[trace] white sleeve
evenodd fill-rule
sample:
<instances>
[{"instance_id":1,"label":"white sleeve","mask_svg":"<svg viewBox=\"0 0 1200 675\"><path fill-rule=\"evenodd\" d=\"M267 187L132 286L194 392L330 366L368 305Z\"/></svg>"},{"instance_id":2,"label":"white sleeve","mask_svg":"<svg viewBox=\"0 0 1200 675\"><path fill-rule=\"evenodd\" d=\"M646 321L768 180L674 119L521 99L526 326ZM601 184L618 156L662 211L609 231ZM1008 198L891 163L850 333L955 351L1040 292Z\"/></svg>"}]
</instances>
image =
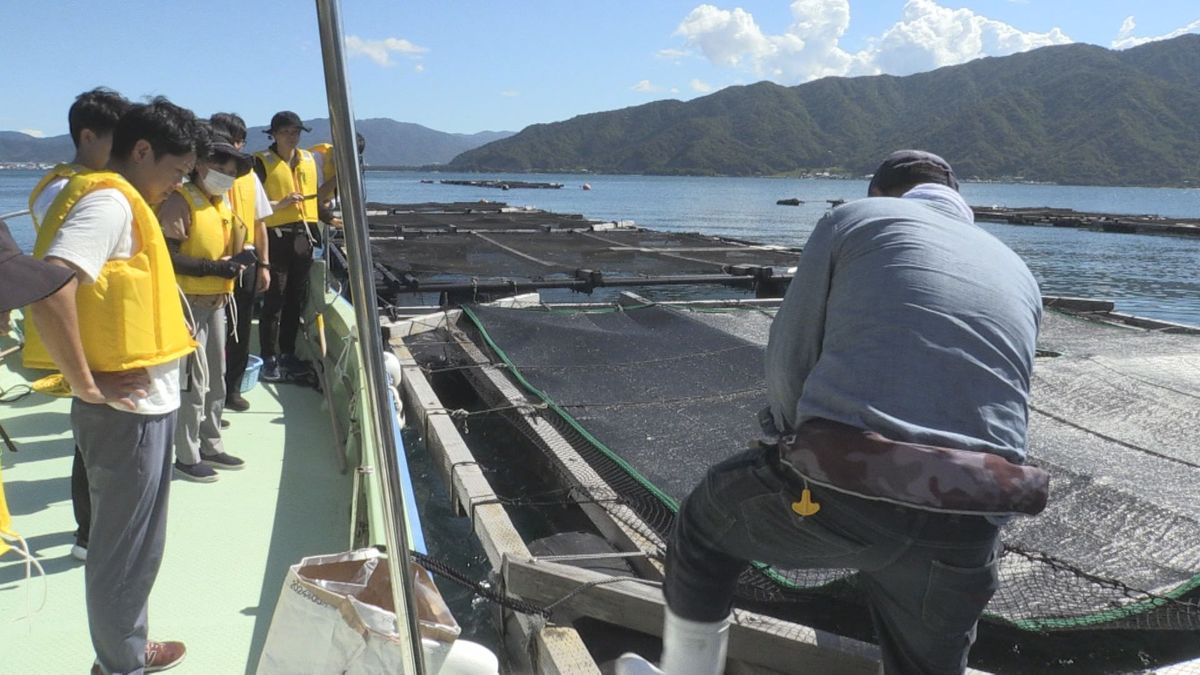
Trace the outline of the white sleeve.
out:
<instances>
[{"instance_id":1,"label":"white sleeve","mask_svg":"<svg viewBox=\"0 0 1200 675\"><path fill-rule=\"evenodd\" d=\"M42 221L51 204L67 183L69 179L65 178L58 178L48 183L33 204L31 216L34 222L35 228L39 228Z\"/></svg>"},{"instance_id":2,"label":"white sleeve","mask_svg":"<svg viewBox=\"0 0 1200 675\"><path fill-rule=\"evenodd\" d=\"M273 213L273 209L271 203L260 178L255 174L256 193L255 210L255 216L256 220L264 219Z\"/></svg>"},{"instance_id":3,"label":"white sleeve","mask_svg":"<svg viewBox=\"0 0 1200 675\"><path fill-rule=\"evenodd\" d=\"M80 279L81 283L94 283L104 265L111 259L128 259L132 254L132 213L129 203L117 189L107 188L88 193L78 201L68 214L46 253L46 257L60 258L76 266L86 278Z\"/></svg>"}]
</instances>

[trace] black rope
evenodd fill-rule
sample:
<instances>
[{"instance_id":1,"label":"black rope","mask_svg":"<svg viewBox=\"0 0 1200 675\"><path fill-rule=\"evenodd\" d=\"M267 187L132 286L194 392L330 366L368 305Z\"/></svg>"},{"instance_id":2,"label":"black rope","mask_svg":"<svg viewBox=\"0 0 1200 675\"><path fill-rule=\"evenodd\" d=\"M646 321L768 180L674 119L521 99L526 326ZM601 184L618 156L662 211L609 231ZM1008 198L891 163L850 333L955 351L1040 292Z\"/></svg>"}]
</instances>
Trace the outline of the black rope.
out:
<instances>
[{"instance_id":1,"label":"black rope","mask_svg":"<svg viewBox=\"0 0 1200 675\"><path fill-rule=\"evenodd\" d=\"M1169 604L1185 607L1194 610L1200 609L1200 603L1182 600L1158 594L1148 591L1132 587L1118 580L1102 577L1085 571L1061 560L1040 552L1027 550L1017 545L1005 543L1004 548L1005 552L1013 553L1034 562L1044 564L1056 571L1067 572L1100 586L1105 587L1118 591L1128 598L1136 600L1147 599L1155 602L1157 606ZM1113 602L1113 606L1120 606Z\"/></svg>"},{"instance_id":2,"label":"black rope","mask_svg":"<svg viewBox=\"0 0 1200 675\"><path fill-rule=\"evenodd\" d=\"M470 590L478 596L508 609L531 615L549 618L550 614L549 610L533 603L515 598L507 597L493 588L486 582L476 582L460 571L441 561L424 554L414 551L409 551L412 559L431 572Z\"/></svg>"}]
</instances>

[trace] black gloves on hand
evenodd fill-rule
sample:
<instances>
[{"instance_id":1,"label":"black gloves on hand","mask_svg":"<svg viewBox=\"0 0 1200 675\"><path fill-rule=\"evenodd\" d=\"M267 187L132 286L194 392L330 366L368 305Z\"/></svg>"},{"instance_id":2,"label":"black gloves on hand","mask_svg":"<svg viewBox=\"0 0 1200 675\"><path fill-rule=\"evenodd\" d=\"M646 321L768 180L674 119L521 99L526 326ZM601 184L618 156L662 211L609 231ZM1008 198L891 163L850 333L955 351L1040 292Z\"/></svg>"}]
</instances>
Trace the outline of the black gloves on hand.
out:
<instances>
[{"instance_id":1,"label":"black gloves on hand","mask_svg":"<svg viewBox=\"0 0 1200 675\"><path fill-rule=\"evenodd\" d=\"M236 278L239 274L242 266L231 260L204 260L202 263L202 276L216 276L229 279Z\"/></svg>"}]
</instances>

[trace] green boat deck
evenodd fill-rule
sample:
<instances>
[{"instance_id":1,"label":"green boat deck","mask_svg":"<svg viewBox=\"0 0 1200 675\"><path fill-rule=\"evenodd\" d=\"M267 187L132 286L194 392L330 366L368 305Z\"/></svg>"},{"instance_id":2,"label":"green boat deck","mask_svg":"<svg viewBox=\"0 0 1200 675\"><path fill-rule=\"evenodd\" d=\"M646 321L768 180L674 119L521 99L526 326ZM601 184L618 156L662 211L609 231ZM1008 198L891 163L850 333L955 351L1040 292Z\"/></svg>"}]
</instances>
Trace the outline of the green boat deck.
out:
<instances>
[{"instance_id":1,"label":"green boat deck","mask_svg":"<svg viewBox=\"0 0 1200 675\"><path fill-rule=\"evenodd\" d=\"M232 426L223 433L227 451L246 460L245 470L221 473L217 483L203 484L172 480L165 558L149 602L150 638L185 641L188 651L186 660L172 673L254 673L288 566L309 555L337 552L350 548L352 477L338 472L329 415L318 392L293 385L259 385L246 395L252 406L246 413L225 413ZM84 565L70 556L75 526L70 495L70 477L73 454L68 401L34 393L12 404L0 404L0 420L20 452L2 451L4 485L15 528L39 559L47 575L26 581L24 563L14 551L0 557L0 645L6 673L86 673L94 660L84 603ZM0 391L25 382L16 353L0 363ZM35 610L28 619L27 602Z\"/></svg>"}]
</instances>

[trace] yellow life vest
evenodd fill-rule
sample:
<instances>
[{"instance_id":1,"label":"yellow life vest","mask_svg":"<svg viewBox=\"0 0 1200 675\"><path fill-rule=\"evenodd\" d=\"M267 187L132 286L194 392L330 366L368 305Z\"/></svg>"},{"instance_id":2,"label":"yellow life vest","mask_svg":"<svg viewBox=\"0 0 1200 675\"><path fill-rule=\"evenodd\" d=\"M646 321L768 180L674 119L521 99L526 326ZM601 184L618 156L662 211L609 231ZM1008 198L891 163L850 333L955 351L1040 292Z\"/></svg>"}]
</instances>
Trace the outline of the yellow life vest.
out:
<instances>
[{"instance_id":1,"label":"yellow life vest","mask_svg":"<svg viewBox=\"0 0 1200 675\"><path fill-rule=\"evenodd\" d=\"M243 244L255 245L257 190L257 174L250 172L236 179L233 186L227 194L234 218L234 243L240 238Z\"/></svg>"},{"instance_id":2,"label":"yellow life vest","mask_svg":"<svg viewBox=\"0 0 1200 675\"><path fill-rule=\"evenodd\" d=\"M319 155L321 159L321 167L325 181L335 178L337 174L336 164L333 152L333 145L329 143L318 143L308 149L315 155Z\"/></svg>"},{"instance_id":3,"label":"yellow life vest","mask_svg":"<svg viewBox=\"0 0 1200 675\"><path fill-rule=\"evenodd\" d=\"M34 205L37 200L48 185L55 180L61 178L69 178L75 175L90 170L82 165L74 163L60 163L54 167L43 176L31 192L28 201L28 206L36 228L40 226L33 214L35 210Z\"/></svg>"},{"instance_id":4,"label":"yellow life vest","mask_svg":"<svg viewBox=\"0 0 1200 675\"><path fill-rule=\"evenodd\" d=\"M275 203L290 193L297 192L307 197L303 202L275 210L265 221L267 228L304 221L314 223L318 222L317 188L317 173L314 157L309 151L298 148L294 151L299 154L299 160L293 172L288 163L272 150L261 151L255 154L263 163L266 170L266 178L264 186L270 200Z\"/></svg>"},{"instance_id":5,"label":"yellow life vest","mask_svg":"<svg viewBox=\"0 0 1200 675\"><path fill-rule=\"evenodd\" d=\"M207 260L217 260L232 253L233 218L229 207L222 198L216 203L195 184L186 183L177 190L186 200L190 209L191 223L187 238L180 247L180 253L186 256ZM216 276L205 276L201 277L176 274L179 286L187 295L217 295L232 292L235 280Z\"/></svg>"},{"instance_id":6,"label":"yellow life vest","mask_svg":"<svg viewBox=\"0 0 1200 675\"><path fill-rule=\"evenodd\" d=\"M129 259L107 261L94 283L78 285L76 305L80 337L89 369L103 372L122 371L168 363L189 354L197 346L188 331L167 247L157 217L138 191L119 174L107 171L94 171L73 176L53 202L38 233L34 247L34 257L43 258L71 210L83 196L98 189L115 188L128 200L133 216L133 237L136 248ZM31 368L56 369L33 320L26 323L26 344L24 350L24 365Z\"/></svg>"}]
</instances>

